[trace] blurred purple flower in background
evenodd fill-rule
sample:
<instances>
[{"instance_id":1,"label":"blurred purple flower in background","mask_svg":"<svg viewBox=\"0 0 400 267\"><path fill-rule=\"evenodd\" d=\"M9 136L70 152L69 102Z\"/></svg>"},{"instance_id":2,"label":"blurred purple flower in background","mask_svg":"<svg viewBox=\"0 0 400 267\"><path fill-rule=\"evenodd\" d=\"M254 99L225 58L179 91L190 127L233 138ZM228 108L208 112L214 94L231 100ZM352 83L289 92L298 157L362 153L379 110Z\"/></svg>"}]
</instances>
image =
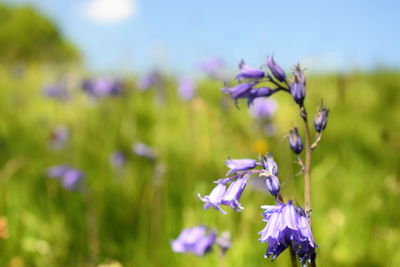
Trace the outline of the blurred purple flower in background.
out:
<instances>
[{"instance_id":1,"label":"blurred purple flower in background","mask_svg":"<svg viewBox=\"0 0 400 267\"><path fill-rule=\"evenodd\" d=\"M124 166L125 162L125 156L123 152L119 151L114 151L110 156L109 161L112 167L117 168L122 168Z\"/></svg>"},{"instance_id":2,"label":"blurred purple flower in background","mask_svg":"<svg viewBox=\"0 0 400 267\"><path fill-rule=\"evenodd\" d=\"M47 96L47 97L62 101L66 101L70 100L70 95L68 91L67 82L64 80L62 80L50 86L45 86L47 87L43 88L43 95Z\"/></svg>"},{"instance_id":3,"label":"blurred purple flower in background","mask_svg":"<svg viewBox=\"0 0 400 267\"><path fill-rule=\"evenodd\" d=\"M272 115L276 112L277 108L277 104L276 101L263 98L258 98L253 101L253 105L250 106L249 111L252 117L258 119L270 119Z\"/></svg>"},{"instance_id":4,"label":"blurred purple flower in background","mask_svg":"<svg viewBox=\"0 0 400 267\"><path fill-rule=\"evenodd\" d=\"M314 241L310 226L307 218L303 209L297 207L293 205L291 200L287 204L279 203L276 205L266 205L261 207L265 210L263 213L263 221L267 222L266 227L258 233L261 235L259 242L268 242L268 247L266 251L265 257L272 256L272 260L279 256L291 244L293 244L294 250L299 259L302 264L305 264L315 257L315 249L317 246Z\"/></svg>"},{"instance_id":5,"label":"blurred purple flower in background","mask_svg":"<svg viewBox=\"0 0 400 267\"><path fill-rule=\"evenodd\" d=\"M142 143L139 142L134 144L132 149L135 154L139 156L147 158L153 160L156 158L156 154L154 150L154 149L143 143Z\"/></svg>"},{"instance_id":6,"label":"blurred purple flower in background","mask_svg":"<svg viewBox=\"0 0 400 267\"><path fill-rule=\"evenodd\" d=\"M231 236L229 232L225 231L223 232L222 232L220 236L216 239L216 244L220 247L223 254L225 254L228 249L232 246Z\"/></svg>"},{"instance_id":7,"label":"blurred purple flower in background","mask_svg":"<svg viewBox=\"0 0 400 267\"><path fill-rule=\"evenodd\" d=\"M62 165L58 165L54 166L48 168L46 172L48 177L51 178L55 178L60 179L60 181L65 189L70 190L78 190L80 186L82 180L84 176L82 172L80 170L73 168L66 164Z\"/></svg>"},{"instance_id":8,"label":"blurred purple flower in background","mask_svg":"<svg viewBox=\"0 0 400 267\"><path fill-rule=\"evenodd\" d=\"M162 76L158 71L154 70L149 73L142 76L138 79L137 85L140 90L144 91L149 89L155 86L160 85L162 77Z\"/></svg>"},{"instance_id":9,"label":"blurred purple flower in background","mask_svg":"<svg viewBox=\"0 0 400 267\"><path fill-rule=\"evenodd\" d=\"M209 78L216 79L223 79L225 75L224 74L224 69L223 71L224 65L224 61L220 58L216 57L200 62L200 64L199 64L201 69Z\"/></svg>"},{"instance_id":10,"label":"blurred purple flower in background","mask_svg":"<svg viewBox=\"0 0 400 267\"><path fill-rule=\"evenodd\" d=\"M58 150L63 149L66 145L69 139L69 131L67 127L63 125L58 125L50 134L50 147L55 150Z\"/></svg>"},{"instance_id":11,"label":"blurred purple flower in background","mask_svg":"<svg viewBox=\"0 0 400 267\"><path fill-rule=\"evenodd\" d=\"M197 226L192 228L188 228L182 231L178 238L171 242L172 250L179 253L192 253L196 255L201 256L205 255L206 253L210 251L216 240L216 232L212 229L207 235L207 228L204 226Z\"/></svg>"},{"instance_id":12,"label":"blurred purple flower in background","mask_svg":"<svg viewBox=\"0 0 400 267\"><path fill-rule=\"evenodd\" d=\"M96 77L98 78L89 79L84 81L82 85L82 89L89 95L93 97L100 97L117 95L121 93L123 89L123 82L117 79L104 77Z\"/></svg>"},{"instance_id":13,"label":"blurred purple flower in background","mask_svg":"<svg viewBox=\"0 0 400 267\"><path fill-rule=\"evenodd\" d=\"M195 94L196 90L196 86L194 82L189 78L183 78L181 79L180 79L178 87L178 93L180 97L183 101L187 101L193 98Z\"/></svg>"}]
</instances>

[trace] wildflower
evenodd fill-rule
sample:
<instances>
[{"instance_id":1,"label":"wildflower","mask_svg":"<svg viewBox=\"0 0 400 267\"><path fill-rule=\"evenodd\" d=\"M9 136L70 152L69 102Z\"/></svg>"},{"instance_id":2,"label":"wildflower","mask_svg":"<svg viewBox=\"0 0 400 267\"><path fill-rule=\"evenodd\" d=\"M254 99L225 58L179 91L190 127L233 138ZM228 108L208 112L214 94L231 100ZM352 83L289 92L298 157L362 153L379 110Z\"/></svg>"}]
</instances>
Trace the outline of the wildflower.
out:
<instances>
[{"instance_id":1,"label":"wildflower","mask_svg":"<svg viewBox=\"0 0 400 267\"><path fill-rule=\"evenodd\" d=\"M70 99L70 95L68 91L67 84L65 81L61 81L51 86L45 87L43 90L43 94L48 97L62 101L67 101Z\"/></svg>"},{"instance_id":2,"label":"wildflower","mask_svg":"<svg viewBox=\"0 0 400 267\"><path fill-rule=\"evenodd\" d=\"M253 104L250 108L249 110L252 117L258 119L268 119L276 112L277 106L276 102L274 100L262 99L255 99Z\"/></svg>"},{"instance_id":3,"label":"wildflower","mask_svg":"<svg viewBox=\"0 0 400 267\"><path fill-rule=\"evenodd\" d=\"M210 78L215 79L219 79L223 78L224 74L223 73L223 69L224 63L222 59L220 58L212 58L208 60L200 62L200 67Z\"/></svg>"},{"instance_id":4,"label":"wildflower","mask_svg":"<svg viewBox=\"0 0 400 267\"><path fill-rule=\"evenodd\" d=\"M194 83L191 79L187 78L184 78L179 81L178 92L181 99L185 101L192 99L194 97L196 89L196 87Z\"/></svg>"},{"instance_id":5,"label":"wildflower","mask_svg":"<svg viewBox=\"0 0 400 267\"><path fill-rule=\"evenodd\" d=\"M82 85L83 90L88 94L93 97L99 97L116 95L121 93L122 92L123 86L122 82L115 79L100 77L101 78L97 78L89 80L84 81Z\"/></svg>"},{"instance_id":6,"label":"wildflower","mask_svg":"<svg viewBox=\"0 0 400 267\"><path fill-rule=\"evenodd\" d=\"M225 184L219 183L218 183L215 188L211 191L210 195L207 195L203 197L202 197L199 192L198 197L205 203L203 207L206 210L212 207L216 210L220 210L223 214L227 214L226 213L220 206L222 204L222 200L224 197L226 191L226 187Z\"/></svg>"},{"instance_id":7,"label":"wildflower","mask_svg":"<svg viewBox=\"0 0 400 267\"><path fill-rule=\"evenodd\" d=\"M125 163L125 157L123 152L119 151L114 151L110 156L110 163L113 167L117 168L121 168Z\"/></svg>"},{"instance_id":8,"label":"wildflower","mask_svg":"<svg viewBox=\"0 0 400 267\"><path fill-rule=\"evenodd\" d=\"M263 213L264 220L268 223L263 230L258 233L261 235L259 241L263 243L268 241L268 247L266 251L265 258L272 256L272 260L279 256L290 244L293 244L293 248L301 263L304 264L315 257L315 249L317 246L314 242L310 226L303 210L293 205L291 200L287 204L280 203L271 206L267 205L261 207L265 210Z\"/></svg>"},{"instance_id":9,"label":"wildflower","mask_svg":"<svg viewBox=\"0 0 400 267\"><path fill-rule=\"evenodd\" d=\"M216 239L216 243L221 249L223 254L227 253L226 252L232 245L230 233L226 231L225 231Z\"/></svg>"},{"instance_id":10,"label":"wildflower","mask_svg":"<svg viewBox=\"0 0 400 267\"><path fill-rule=\"evenodd\" d=\"M63 148L65 148L64 147L68 141L69 137L69 131L67 127L63 125L61 125L57 127L50 133L50 147L55 150L59 150Z\"/></svg>"},{"instance_id":11,"label":"wildflower","mask_svg":"<svg viewBox=\"0 0 400 267\"><path fill-rule=\"evenodd\" d=\"M147 145L143 143L135 143L133 147L133 151L136 155L147 158L151 160L153 160L156 158L156 154L154 150L150 147Z\"/></svg>"},{"instance_id":12,"label":"wildflower","mask_svg":"<svg viewBox=\"0 0 400 267\"><path fill-rule=\"evenodd\" d=\"M248 174L247 174L243 177L239 178L235 181L232 182L224 195L224 196L221 202L222 204L230 206L236 211L240 212L244 209L239 202L239 200L246 186L247 181L250 175Z\"/></svg>"},{"instance_id":13,"label":"wildflower","mask_svg":"<svg viewBox=\"0 0 400 267\"><path fill-rule=\"evenodd\" d=\"M305 85L306 87L306 82L303 70L300 67L300 65L296 65L293 73L294 77L294 81L290 86L290 91L293 98L297 104L302 105L306 94L306 90Z\"/></svg>"},{"instance_id":14,"label":"wildflower","mask_svg":"<svg viewBox=\"0 0 400 267\"><path fill-rule=\"evenodd\" d=\"M269 192L274 196L276 197L279 195L280 191L280 183L278 177L277 179L278 173L278 167L272 156L273 155L264 155L262 159L262 164L264 168L265 172L261 173L260 176L265 176L266 178L265 183Z\"/></svg>"},{"instance_id":15,"label":"wildflower","mask_svg":"<svg viewBox=\"0 0 400 267\"><path fill-rule=\"evenodd\" d=\"M247 170L255 168L257 164L257 161L252 159L230 159L224 162L226 163L226 164L230 170L228 171L227 175L238 172L239 171Z\"/></svg>"},{"instance_id":16,"label":"wildflower","mask_svg":"<svg viewBox=\"0 0 400 267\"><path fill-rule=\"evenodd\" d=\"M264 78L265 74L263 71L255 68L250 67L247 65L245 63L242 59L239 64L240 71L242 71L236 76L236 80L237 78L240 82L243 79L252 79L256 80Z\"/></svg>"},{"instance_id":17,"label":"wildflower","mask_svg":"<svg viewBox=\"0 0 400 267\"><path fill-rule=\"evenodd\" d=\"M323 131L326 127L328 119L329 111L327 108L321 105L321 106L318 111L314 118L314 122L313 120L315 130L319 133Z\"/></svg>"},{"instance_id":18,"label":"wildflower","mask_svg":"<svg viewBox=\"0 0 400 267\"><path fill-rule=\"evenodd\" d=\"M239 98L246 98L250 96L250 92L255 83L252 84L248 82L243 82L245 83L242 83L230 88L223 88L222 91L229 94L230 96L234 101L236 106L237 106L237 102Z\"/></svg>"},{"instance_id":19,"label":"wildflower","mask_svg":"<svg viewBox=\"0 0 400 267\"><path fill-rule=\"evenodd\" d=\"M215 231L211 231L207 236L207 231L206 227L202 226L196 226L196 227L184 229L176 240L171 241L172 251L180 253L193 253L199 256L205 255L206 253L210 251L216 239L216 235Z\"/></svg>"},{"instance_id":20,"label":"wildflower","mask_svg":"<svg viewBox=\"0 0 400 267\"><path fill-rule=\"evenodd\" d=\"M278 167L272 156L272 154L266 154L268 155L263 155L261 159L262 165L268 176L271 175L278 176Z\"/></svg>"},{"instance_id":21,"label":"wildflower","mask_svg":"<svg viewBox=\"0 0 400 267\"><path fill-rule=\"evenodd\" d=\"M303 143L301 138L299 135L297 127L294 127L294 128L290 130L288 138L289 142L289 144L293 152L297 154L301 153L301 152L303 149Z\"/></svg>"},{"instance_id":22,"label":"wildflower","mask_svg":"<svg viewBox=\"0 0 400 267\"><path fill-rule=\"evenodd\" d=\"M70 190L77 190L79 187L84 175L83 174L80 170L72 168L68 165L64 164L65 165L59 165L53 166L47 169L47 176L50 178L59 178L64 188Z\"/></svg>"},{"instance_id":23,"label":"wildflower","mask_svg":"<svg viewBox=\"0 0 400 267\"><path fill-rule=\"evenodd\" d=\"M274 77L278 80L278 81L283 82L286 80L286 75L282 68L277 64L275 62L272 56L271 57L267 57L266 64L269 69Z\"/></svg>"},{"instance_id":24,"label":"wildflower","mask_svg":"<svg viewBox=\"0 0 400 267\"><path fill-rule=\"evenodd\" d=\"M248 106L252 105L255 99L260 98L265 98L270 96L277 91L272 89L268 87L262 87L260 88L251 89L247 97L248 101Z\"/></svg>"},{"instance_id":25,"label":"wildflower","mask_svg":"<svg viewBox=\"0 0 400 267\"><path fill-rule=\"evenodd\" d=\"M162 75L157 71L153 71L148 74L141 77L138 81L137 85L140 90L144 91L149 89L154 86L155 86L160 83Z\"/></svg>"}]
</instances>

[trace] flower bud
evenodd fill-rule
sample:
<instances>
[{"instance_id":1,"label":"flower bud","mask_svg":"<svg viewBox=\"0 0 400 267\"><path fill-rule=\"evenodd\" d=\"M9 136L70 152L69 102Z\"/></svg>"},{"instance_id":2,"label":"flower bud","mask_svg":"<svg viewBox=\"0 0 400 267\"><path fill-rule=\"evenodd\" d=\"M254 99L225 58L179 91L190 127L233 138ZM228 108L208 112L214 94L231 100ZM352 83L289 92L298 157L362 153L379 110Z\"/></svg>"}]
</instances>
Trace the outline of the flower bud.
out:
<instances>
[{"instance_id":1,"label":"flower bud","mask_svg":"<svg viewBox=\"0 0 400 267\"><path fill-rule=\"evenodd\" d=\"M306 82L303 70L300 67L300 65L296 65L293 73L294 77L294 81L290 86L290 91L293 98L297 104L302 105L306 94Z\"/></svg>"},{"instance_id":2,"label":"flower bud","mask_svg":"<svg viewBox=\"0 0 400 267\"><path fill-rule=\"evenodd\" d=\"M299 154L303 149L303 143L301 137L299 136L297 127L294 127L294 128L290 130L288 138L289 142L289 144L294 153Z\"/></svg>"},{"instance_id":3,"label":"flower bud","mask_svg":"<svg viewBox=\"0 0 400 267\"><path fill-rule=\"evenodd\" d=\"M280 189L280 184L279 179L274 175L270 175L272 176L267 177L266 181L266 185L268 190L273 196L277 197L279 195Z\"/></svg>"},{"instance_id":4,"label":"flower bud","mask_svg":"<svg viewBox=\"0 0 400 267\"><path fill-rule=\"evenodd\" d=\"M330 110L321 105L314 118L314 122L313 120L315 130L319 133L323 131L326 127L328 119L329 111Z\"/></svg>"},{"instance_id":5,"label":"flower bud","mask_svg":"<svg viewBox=\"0 0 400 267\"><path fill-rule=\"evenodd\" d=\"M267 57L267 59L266 64L269 69L274 77L281 82L284 82L286 79L286 75L282 68L277 64L275 62L272 56L271 57Z\"/></svg>"},{"instance_id":6,"label":"flower bud","mask_svg":"<svg viewBox=\"0 0 400 267\"><path fill-rule=\"evenodd\" d=\"M247 65L245 63L242 59L239 64L240 71L242 71L235 77L240 81L243 79L254 79L256 80L264 78L265 74L263 71L255 68L250 67Z\"/></svg>"}]
</instances>

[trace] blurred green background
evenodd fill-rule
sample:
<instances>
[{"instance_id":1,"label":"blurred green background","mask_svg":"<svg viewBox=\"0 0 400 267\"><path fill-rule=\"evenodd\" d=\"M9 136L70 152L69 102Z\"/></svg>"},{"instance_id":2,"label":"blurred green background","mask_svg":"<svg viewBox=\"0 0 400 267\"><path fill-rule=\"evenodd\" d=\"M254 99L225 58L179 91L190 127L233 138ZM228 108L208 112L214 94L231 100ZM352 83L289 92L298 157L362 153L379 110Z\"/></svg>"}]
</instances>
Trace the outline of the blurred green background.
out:
<instances>
[{"instance_id":1,"label":"blurred green background","mask_svg":"<svg viewBox=\"0 0 400 267\"><path fill-rule=\"evenodd\" d=\"M79 79L90 74L80 65L79 52L58 33L56 27L29 8L17 11L14 15L1 6L0 55L0 210L0 266L96 266L113 262L126 266L240 266L289 266L289 256L286 251L273 263L263 258L267 246L258 242L258 232L266 225L262 220L260 206L275 202L267 192L250 185L240 199L245 209L241 214L230 210L227 216L212 210L204 211L196 193L208 194L213 186L213 181L223 177L226 171L224 161L228 158L250 158L259 152L272 151L279 166L283 195L303 204L302 176L296 176L298 167L284 137L293 125L301 126L296 105L288 95L280 94L272 96L278 103L278 112L272 117L277 130L274 136L267 136L250 116L244 102L238 111L225 94L220 93L222 82L203 78L196 79L197 97L184 103L176 94L177 78L171 74L167 78L163 101L160 102L159 90L140 91L136 86L137 76L125 74L123 95L92 100L79 89ZM342 73L311 74L307 76L307 105L310 115L314 114L321 97L331 110L327 129L313 158L313 233L319 247L317 261L322 266L398 266L400 261L400 216L398 209L400 190L400 72L386 69L376 69L369 72L354 71ZM222 261L216 251L203 257L173 253L169 242L178 236L181 229L203 223L218 230L231 232L233 245ZM46 177L46 168L67 162L85 173L83 193L65 190L58 181ZM62 78L71 80L72 101L61 102L44 97L42 91L43 84ZM65 149L57 151L49 149L50 134L57 125L65 125L70 131L70 139ZM158 156L154 161L139 157L130 151L135 142L144 142L155 150ZM116 150L123 150L127 156L127 164L120 170L115 170L109 163L109 157ZM28 24L23 20L28 20L38 27L37 38L31 27L28 31L36 41L26 44L22 42ZM15 40L13 46L4 40Z\"/></svg>"}]
</instances>

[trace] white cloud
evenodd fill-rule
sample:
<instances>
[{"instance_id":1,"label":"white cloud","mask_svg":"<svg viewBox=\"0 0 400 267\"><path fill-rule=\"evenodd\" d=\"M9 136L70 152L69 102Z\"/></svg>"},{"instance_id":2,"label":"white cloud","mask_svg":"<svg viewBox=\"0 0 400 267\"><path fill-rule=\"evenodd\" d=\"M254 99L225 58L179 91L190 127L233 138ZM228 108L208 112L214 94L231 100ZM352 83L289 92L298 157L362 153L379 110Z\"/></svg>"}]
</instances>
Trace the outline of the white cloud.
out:
<instances>
[{"instance_id":1,"label":"white cloud","mask_svg":"<svg viewBox=\"0 0 400 267\"><path fill-rule=\"evenodd\" d=\"M82 6L83 10L82 10L84 15L91 20L97 23L115 23L123 20L135 15L136 11L136 4L135 0L91 0Z\"/></svg>"}]
</instances>

